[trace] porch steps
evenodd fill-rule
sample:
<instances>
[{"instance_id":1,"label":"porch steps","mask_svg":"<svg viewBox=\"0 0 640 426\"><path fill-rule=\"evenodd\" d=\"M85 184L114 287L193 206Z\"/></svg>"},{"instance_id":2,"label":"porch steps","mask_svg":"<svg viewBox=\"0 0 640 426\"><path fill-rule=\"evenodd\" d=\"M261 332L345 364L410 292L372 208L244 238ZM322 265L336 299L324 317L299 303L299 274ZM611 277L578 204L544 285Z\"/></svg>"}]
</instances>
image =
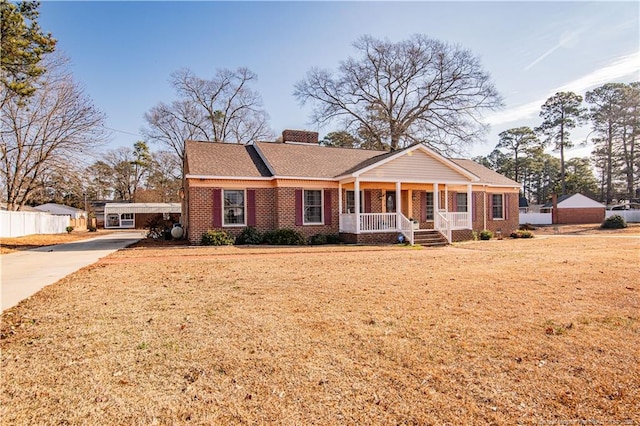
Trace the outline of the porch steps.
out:
<instances>
[{"instance_id":1,"label":"porch steps","mask_svg":"<svg viewBox=\"0 0 640 426\"><path fill-rule=\"evenodd\" d=\"M447 239L439 232L434 230L414 230L414 244L423 246L428 247L440 247L448 245Z\"/></svg>"}]
</instances>

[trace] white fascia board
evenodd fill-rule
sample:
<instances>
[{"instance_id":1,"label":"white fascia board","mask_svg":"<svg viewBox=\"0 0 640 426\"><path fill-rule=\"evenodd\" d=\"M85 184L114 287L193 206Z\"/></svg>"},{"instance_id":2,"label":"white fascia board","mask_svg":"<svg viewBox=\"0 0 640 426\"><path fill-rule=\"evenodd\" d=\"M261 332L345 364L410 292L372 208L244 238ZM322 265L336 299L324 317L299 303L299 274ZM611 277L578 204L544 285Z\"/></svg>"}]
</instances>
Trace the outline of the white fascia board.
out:
<instances>
[{"instance_id":1,"label":"white fascia board","mask_svg":"<svg viewBox=\"0 0 640 426\"><path fill-rule=\"evenodd\" d=\"M258 145L252 141L251 143L250 141L250 145L253 146L256 151L260 157L261 159L267 167L272 176L276 174L272 166L269 162L266 157L260 149Z\"/></svg>"},{"instance_id":2,"label":"white fascia board","mask_svg":"<svg viewBox=\"0 0 640 426\"><path fill-rule=\"evenodd\" d=\"M186 175L185 178L190 179L200 179L223 180L255 180L259 181L284 180L297 180L320 181L327 181L335 182L339 181L335 178L325 178L298 176L282 176L260 177L226 176L200 175Z\"/></svg>"},{"instance_id":3,"label":"white fascia board","mask_svg":"<svg viewBox=\"0 0 640 426\"><path fill-rule=\"evenodd\" d=\"M226 176L204 175L197 175L189 174L184 177L187 179L202 179L225 180L255 180L266 181L274 179L273 177L257 177L235 176Z\"/></svg>"},{"instance_id":4,"label":"white fascia board","mask_svg":"<svg viewBox=\"0 0 640 426\"><path fill-rule=\"evenodd\" d=\"M335 178L326 178L310 177L288 176L276 176L272 177L275 179L286 180L300 180L321 181L326 181L337 182L339 181Z\"/></svg>"}]
</instances>

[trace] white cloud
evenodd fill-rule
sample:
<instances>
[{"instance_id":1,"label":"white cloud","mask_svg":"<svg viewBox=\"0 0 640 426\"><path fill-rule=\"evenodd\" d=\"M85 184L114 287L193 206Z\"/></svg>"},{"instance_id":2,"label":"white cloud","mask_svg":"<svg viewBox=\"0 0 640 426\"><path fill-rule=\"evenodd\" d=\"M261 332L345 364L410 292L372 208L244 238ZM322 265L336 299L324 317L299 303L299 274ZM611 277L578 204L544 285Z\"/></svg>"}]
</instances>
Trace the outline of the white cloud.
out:
<instances>
[{"instance_id":1,"label":"white cloud","mask_svg":"<svg viewBox=\"0 0 640 426\"><path fill-rule=\"evenodd\" d=\"M570 91L581 94L590 89L612 81L634 74L636 80L640 78L640 52L636 52L631 54L622 56L615 59L609 64L586 75L563 85L550 91L543 97L519 106L514 107L488 116L485 121L488 125L497 125L534 118L538 113L542 104L551 96L556 93L562 91Z\"/></svg>"}]
</instances>

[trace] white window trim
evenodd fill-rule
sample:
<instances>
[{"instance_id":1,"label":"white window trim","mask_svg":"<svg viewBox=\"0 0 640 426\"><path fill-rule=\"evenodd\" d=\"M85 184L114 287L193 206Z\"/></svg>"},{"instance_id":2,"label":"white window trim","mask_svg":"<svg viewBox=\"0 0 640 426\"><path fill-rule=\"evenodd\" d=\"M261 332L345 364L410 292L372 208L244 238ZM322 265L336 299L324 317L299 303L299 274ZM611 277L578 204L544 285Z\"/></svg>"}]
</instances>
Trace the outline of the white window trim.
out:
<instances>
[{"instance_id":1,"label":"white window trim","mask_svg":"<svg viewBox=\"0 0 640 426\"><path fill-rule=\"evenodd\" d=\"M495 204L494 203L492 198L492 201L491 206L492 210L491 214L492 220L497 221L501 221L505 220L505 194L503 193L498 194L494 193L490 195L493 196L491 197L498 195L500 196L502 200L501 207L501 217L497 218L493 215L493 209Z\"/></svg>"},{"instance_id":2,"label":"white window trim","mask_svg":"<svg viewBox=\"0 0 640 426\"><path fill-rule=\"evenodd\" d=\"M364 213L364 190L359 190L360 196L360 208L361 212L359 213ZM354 193L354 211L355 209L355 190L345 190L345 208L349 207L348 206L347 199L347 193ZM350 214L348 211L346 214Z\"/></svg>"},{"instance_id":3,"label":"white window trim","mask_svg":"<svg viewBox=\"0 0 640 426\"><path fill-rule=\"evenodd\" d=\"M324 225L324 189L302 189L302 215L303 225ZM305 212L305 199L306 201L305 192L307 191L320 191L320 198L321 218L321 222L307 222Z\"/></svg>"},{"instance_id":4,"label":"white window trim","mask_svg":"<svg viewBox=\"0 0 640 426\"><path fill-rule=\"evenodd\" d=\"M242 188L224 188L221 192L221 203L222 227L232 228L237 227L246 227L247 219L247 194L246 189ZM243 191L243 212L244 223L226 224L225 221L225 200L224 195L225 191Z\"/></svg>"}]
</instances>

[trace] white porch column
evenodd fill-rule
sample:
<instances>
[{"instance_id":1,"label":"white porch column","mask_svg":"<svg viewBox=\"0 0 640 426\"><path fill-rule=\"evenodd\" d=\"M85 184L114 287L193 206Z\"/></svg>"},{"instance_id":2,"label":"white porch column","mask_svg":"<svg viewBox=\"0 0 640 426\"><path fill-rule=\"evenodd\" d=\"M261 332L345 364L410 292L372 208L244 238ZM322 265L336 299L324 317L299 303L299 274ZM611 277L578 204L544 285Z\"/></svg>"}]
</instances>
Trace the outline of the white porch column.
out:
<instances>
[{"instance_id":1,"label":"white porch column","mask_svg":"<svg viewBox=\"0 0 640 426\"><path fill-rule=\"evenodd\" d=\"M469 229L473 229L472 217L473 217L474 212L472 211L473 207L472 196L472 185L468 183L467 188L467 205L468 223L468 227Z\"/></svg>"},{"instance_id":2,"label":"white porch column","mask_svg":"<svg viewBox=\"0 0 640 426\"><path fill-rule=\"evenodd\" d=\"M434 219L437 214L439 210L439 192L438 183L434 183L433 188L434 186L434 194L433 201L434 207L433 205L434 211Z\"/></svg>"},{"instance_id":3,"label":"white porch column","mask_svg":"<svg viewBox=\"0 0 640 426\"><path fill-rule=\"evenodd\" d=\"M400 229L400 215L402 211L401 192L401 182L396 182L396 225L397 229Z\"/></svg>"},{"instance_id":4,"label":"white porch column","mask_svg":"<svg viewBox=\"0 0 640 426\"><path fill-rule=\"evenodd\" d=\"M342 215L343 213L343 207L342 186L341 182L339 182L338 189L338 199L339 215Z\"/></svg>"},{"instance_id":5,"label":"white porch column","mask_svg":"<svg viewBox=\"0 0 640 426\"><path fill-rule=\"evenodd\" d=\"M359 198L360 190L360 185L359 180L360 179L356 178L354 184L354 205L356 221L356 234L360 234L360 196Z\"/></svg>"},{"instance_id":6,"label":"white porch column","mask_svg":"<svg viewBox=\"0 0 640 426\"><path fill-rule=\"evenodd\" d=\"M449 212L448 201L448 187L445 183L445 202L444 209L447 213Z\"/></svg>"}]
</instances>

